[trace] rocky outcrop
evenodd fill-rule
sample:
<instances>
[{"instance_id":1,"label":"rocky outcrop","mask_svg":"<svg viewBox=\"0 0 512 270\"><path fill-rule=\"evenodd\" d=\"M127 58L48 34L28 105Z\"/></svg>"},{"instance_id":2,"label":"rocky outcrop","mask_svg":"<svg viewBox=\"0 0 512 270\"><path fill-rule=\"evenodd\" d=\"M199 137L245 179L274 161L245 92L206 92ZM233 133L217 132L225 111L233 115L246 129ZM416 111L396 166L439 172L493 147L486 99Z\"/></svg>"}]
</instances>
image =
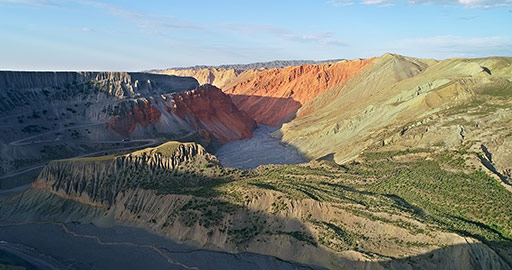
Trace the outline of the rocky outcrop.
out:
<instances>
[{"instance_id":1,"label":"rocky outcrop","mask_svg":"<svg viewBox=\"0 0 512 270\"><path fill-rule=\"evenodd\" d=\"M233 104L229 96L225 94L217 87L210 85L204 85L196 89L173 95L173 113L186 120L197 129L203 129L207 131L222 143L226 143L230 141L249 138L252 137L252 132L256 127L255 121L239 110Z\"/></svg>"},{"instance_id":2,"label":"rocky outcrop","mask_svg":"<svg viewBox=\"0 0 512 270\"><path fill-rule=\"evenodd\" d=\"M159 177L161 181L165 181L166 177L171 177L175 172L188 173L205 166L203 164L218 164L217 159L211 155L200 145L192 143L169 142L154 148L150 148L124 155L52 161L45 167L32 186L35 188L53 193L65 198L71 198L82 203L95 206L108 207L112 206L118 196L125 191L137 188L149 179L155 179ZM186 185L186 182L176 182L175 185ZM175 176L174 181L178 181L182 179ZM144 176L139 174L144 171ZM140 177L134 178L135 174Z\"/></svg>"},{"instance_id":3,"label":"rocky outcrop","mask_svg":"<svg viewBox=\"0 0 512 270\"><path fill-rule=\"evenodd\" d=\"M237 82L232 85L226 85L224 91L232 96L233 101L238 108L245 112L259 123L273 126L277 126L284 121L289 120L298 109L321 93L334 86L341 86L346 83L349 79L356 75L375 59L360 59L352 61L342 61L335 63L312 65L305 65L294 67L288 67L281 69L257 70L246 71L237 78Z\"/></svg>"},{"instance_id":4,"label":"rocky outcrop","mask_svg":"<svg viewBox=\"0 0 512 270\"><path fill-rule=\"evenodd\" d=\"M193 78L154 74L113 72L7 72L0 72L0 95L4 96L0 100L1 110L12 114L24 112L23 107L29 107L33 111L34 119L44 117L51 121L66 122L89 122L106 123L107 130L125 137L139 137L145 134L185 134L195 129L205 136L209 133L223 143L252 136L254 121L236 109L228 96L224 95L219 89L211 86L202 87L192 92L185 92L198 87L197 81Z\"/></svg>"},{"instance_id":5,"label":"rocky outcrop","mask_svg":"<svg viewBox=\"0 0 512 270\"><path fill-rule=\"evenodd\" d=\"M193 89L199 85L194 78L142 73L110 72L20 72L0 71L0 111L14 115L33 114L24 119L39 119L44 118L51 122L85 122L94 123L111 122L108 126L113 131L126 136L130 135L138 126L144 128L150 123L156 126L162 114L158 108L158 102L163 103L165 95ZM20 118L19 123L27 121ZM162 132L169 131L163 128ZM172 129L178 129L175 125ZM171 116L165 115L166 119Z\"/></svg>"},{"instance_id":6,"label":"rocky outcrop","mask_svg":"<svg viewBox=\"0 0 512 270\"><path fill-rule=\"evenodd\" d=\"M155 74L116 72L20 72L0 71L0 111L2 118L0 133L0 177L13 174L20 170L41 165L52 159L65 158L116 148L121 148L121 144L110 143L124 140L128 147L134 147L128 140L157 140L164 138L178 140L192 140L201 141L207 147L213 142L212 149L219 141L223 143L252 136L254 121L236 109L229 98L221 93L204 91L201 95L188 95L188 99L178 98L182 92L194 89L199 85L194 78ZM175 94L181 110L173 111ZM198 107L193 104L200 104L207 111L200 113ZM51 149L62 149L57 151Z\"/></svg>"},{"instance_id":7,"label":"rocky outcrop","mask_svg":"<svg viewBox=\"0 0 512 270\"><path fill-rule=\"evenodd\" d=\"M278 60L267 62L261 62L246 64L238 64L214 66L203 66L203 65L187 67L179 67L162 70L152 70L148 72L159 74L163 74L194 77L202 84L212 84L222 89L231 82L239 75L245 71L251 70L270 69L279 69L291 66L310 65L329 63L333 63L341 61L343 59L333 59L331 60L323 60L319 61L307 60Z\"/></svg>"}]
</instances>

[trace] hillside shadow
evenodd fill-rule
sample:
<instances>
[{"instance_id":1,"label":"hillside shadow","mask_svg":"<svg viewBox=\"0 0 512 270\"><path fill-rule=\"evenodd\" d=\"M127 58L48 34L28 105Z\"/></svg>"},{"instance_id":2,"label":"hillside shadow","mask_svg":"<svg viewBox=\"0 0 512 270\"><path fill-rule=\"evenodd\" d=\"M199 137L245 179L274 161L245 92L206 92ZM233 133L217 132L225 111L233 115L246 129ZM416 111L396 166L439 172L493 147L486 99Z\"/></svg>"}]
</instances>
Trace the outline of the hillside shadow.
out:
<instances>
[{"instance_id":1,"label":"hillside shadow","mask_svg":"<svg viewBox=\"0 0 512 270\"><path fill-rule=\"evenodd\" d=\"M506 250L512 250L512 242L508 240L490 242L477 235L470 235L463 231L453 231L460 235L482 240L484 244L467 244L450 246L434 250L420 255L401 258L393 258L372 262L360 262L338 257L337 253L322 248L305 222L296 218L288 217L284 208L271 215L272 209L263 211L254 207L252 203L257 197L246 196L222 188L227 184L233 183L246 176L250 172L224 168L214 163L178 173L165 167L165 163L136 163L126 159L96 162L83 165L83 170L73 171L66 169L45 170L39 178L55 179L51 186L54 192L74 193L80 195L80 199L71 201L52 194L40 195L35 192L36 187L9 201L0 203L0 221L13 221L26 220L36 216L36 221L81 222L90 222L92 217L82 216L87 212L100 213L93 219L100 224L113 216L121 218L119 224L127 224L148 229L171 238L177 237L171 228L176 221L183 233L206 240L204 246L211 248L223 248L215 245L217 239L227 239L237 246L235 253L261 253L287 260L301 259L312 262L326 252L331 256L340 260L340 264L369 269L382 267L399 269L403 267L433 269L457 269L451 268L461 250L467 250L467 254L481 254L470 258L474 269L485 269L488 263L485 253L472 251L485 249L489 246L496 246ZM393 200L397 208L424 215L424 211L395 195L361 191L345 185L335 184L336 188L355 195L383 196ZM274 243L280 243L279 248L285 250L300 247L301 257L276 256ZM498 269L511 269L510 257L505 257L495 250L497 254L493 259L493 263L499 263ZM323 190L308 189L303 191L313 200L319 201L318 193ZM478 225L487 231L494 228L470 220L460 220ZM330 223L324 223L332 230L343 234L343 230ZM274 186L264 184L257 187L264 189L276 190ZM155 199L148 195L147 190L154 191ZM91 204L82 204L88 202L83 198L89 198ZM309 269L323 269L312 265ZM83 211L92 207L96 210ZM333 186L332 182L323 184ZM346 250L355 250L353 246ZM178 195L178 200L171 199ZM120 216L117 211L124 211ZM121 171L120 164L124 164Z\"/></svg>"},{"instance_id":2,"label":"hillside shadow","mask_svg":"<svg viewBox=\"0 0 512 270\"><path fill-rule=\"evenodd\" d=\"M239 110L243 111L259 123L274 127L279 127L284 123L293 120L297 111L302 107L302 104L289 97L287 98L272 97L252 95L236 95L230 94L232 101Z\"/></svg>"},{"instance_id":3,"label":"hillside shadow","mask_svg":"<svg viewBox=\"0 0 512 270\"><path fill-rule=\"evenodd\" d=\"M328 269L313 263L312 258L309 265L302 264L309 261L307 257L300 263L294 261L299 258L284 258L275 254L275 248L292 248L302 244L302 253L311 255L313 259L320 253L328 253L332 261L333 269L347 267L347 269L465 269L512 269L511 264L506 257L492 251L488 246L498 246L504 249L512 249L512 244L508 241L481 243L472 243L452 245L432 250L419 255L396 258L392 258L384 256L377 260L367 261L357 261L338 256L335 252L316 248L320 245L312 238L307 237L311 233L308 229L292 231L280 230L273 234L269 234L264 224L293 224L301 221L279 215L272 215L251 209L246 206L233 205L229 203L225 204L208 200L210 197L199 197L181 206L180 210L185 210L183 217L189 221L194 220L190 218L204 207L207 209L192 222L181 230L191 229L198 224L206 229L202 237L213 240L216 236L215 227L223 221L216 218L220 211L213 211L209 214L209 209L222 207L222 211L232 211L228 209L244 209L245 214L237 214L239 220L244 219L249 222L243 225L231 225L227 230L228 237L232 237L238 246L238 250L232 251L235 256L256 254L260 254L276 258L278 261L289 262L297 269ZM173 239L166 229L165 220L161 219L171 212L159 211L160 217L145 214L143 209L131 209L134 215L140 216L138 223L119 221L119 225L129 225L147 229ZM82 204L77 202L71 203L62 198L56 199L56 194L49 197L45 197L46 201L42 202L35 200L28 204L41 204L39 209L50 208L56 208L62 211L58 216L62 217L74 212L84 213ZM272 249L266 250L254 250L248 247L257 242L269 241L270 245L274 241L281 244L292 239L291 246L279 247L271 245ZM74 214L75 218L63 220L56 216L41 218L49 213L39 212L39 221L64 222L69 223L82 221ZM213 246L203 247L188 246L188 249L197 250L208 250L219 255L228 254ZM158 247L163 251L168 251L171 256L173 252L163 247ZM234 224L244 224L235 220L230 220ZM211 255L204 260L212 260ZM187 251L184 251L182 256L186 256ZM121 240L118 241L132 241L129 239ZM333 230L340 230L335 226ZM367 254L363 250L361 254Z\"/></svg>"},{"instance_id":4,"label":"hillside shadow","mask_svg":"<svg viewBox=\"0 0 512 270\"><path fill-rule=\"evenodd\" d=\"M500 178L501 181L508 185L512 185L509 178L505 175L499 172L494 165L492 158L492 153L490 153L487 147L483 144L481 144L481 150L483 151L484 155L477 153L477 156L482 164L483 165L490 171Z\"/></svg>"}]
</instances>

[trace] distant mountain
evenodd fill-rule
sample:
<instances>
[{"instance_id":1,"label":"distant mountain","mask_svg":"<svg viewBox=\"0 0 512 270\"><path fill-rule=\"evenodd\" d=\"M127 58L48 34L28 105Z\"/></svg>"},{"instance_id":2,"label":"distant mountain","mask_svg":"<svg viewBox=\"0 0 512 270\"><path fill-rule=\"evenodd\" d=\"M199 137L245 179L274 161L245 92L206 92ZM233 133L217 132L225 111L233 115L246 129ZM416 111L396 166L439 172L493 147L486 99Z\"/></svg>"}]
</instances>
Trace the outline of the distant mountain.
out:
<instances>
[{"instance_id":1,"label":"distant mountain","mask_svg":"<svg viewBox=\"0 0 512 270\"><path fill-rule=\"evenodd\" d=\"M185 67L171 68L163 70L152 70L151 73L160 74L180 76L191 77L195 78L200 84L212 84L224 90L226 90L239 84L244 80L251 80L256 76L270 76L269 80L288 80L282 76L274 79L274 75L277 75L276 70L287 72L302 73L299 66L305 66L306 72L307 74L320 73L324 74L326 69L335 70L337 67L331 67L330 63L336 63L344 66L346 62L353 62L340 59L333 60L314 61L310 60L278 60L270 62L266 62L247 64L212 66L203 66ZM326 72L330 74L323 79L329 80L329 77L338 77L330 72ZM297 76L304 80L308 76L301 76L304 74L296 74L291 76ZM338 81L336 78L331 84ZM357 59L356 62L362 59ZM320 88L325 90L322 86Z\"/></svg>"},{"instance_id":2,"label":"distant mountain","mask_svg":"<svg viewBox=\"0 0 512 270\"><path fill-rule=\"evenodd\" d=\"M331 59L327 60L321 60L317 61L313 60L277 60L266 62L260 62L245 64L228 64L216 66L200 65L185 67L173 67L168 69L177 70L200 69L216 68L217 69L232 69L242 71L253 69L261 69L282 68L290 66L310 65L317 64L328 63L332 63L341 61L346 59ZM153 73L158 73L167 69L154 69L147 71Z\"/></svg>"}]
</instances>

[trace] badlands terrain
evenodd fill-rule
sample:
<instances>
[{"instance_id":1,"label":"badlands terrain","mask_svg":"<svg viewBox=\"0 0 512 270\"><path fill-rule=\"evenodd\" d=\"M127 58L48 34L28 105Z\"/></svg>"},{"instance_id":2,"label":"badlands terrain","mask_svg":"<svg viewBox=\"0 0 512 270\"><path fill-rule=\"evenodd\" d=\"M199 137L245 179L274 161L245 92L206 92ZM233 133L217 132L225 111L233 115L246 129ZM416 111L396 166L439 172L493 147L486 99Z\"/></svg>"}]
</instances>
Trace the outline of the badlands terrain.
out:
<instances>
[{"instance_id":1,"label":"badlands terrain","mask_svg":"<svg viewBox=\"0 0 512 270\"><path fill-rule=\"evenodd\" d=\"M0 266L15 269L334 269L512 269L512 57L434 60L386 54L376 58L319 62L279 62L213 67L205 66L159 70L143 73L107 72L20 72L0 71Z\"/></svg>"}]
</instances>

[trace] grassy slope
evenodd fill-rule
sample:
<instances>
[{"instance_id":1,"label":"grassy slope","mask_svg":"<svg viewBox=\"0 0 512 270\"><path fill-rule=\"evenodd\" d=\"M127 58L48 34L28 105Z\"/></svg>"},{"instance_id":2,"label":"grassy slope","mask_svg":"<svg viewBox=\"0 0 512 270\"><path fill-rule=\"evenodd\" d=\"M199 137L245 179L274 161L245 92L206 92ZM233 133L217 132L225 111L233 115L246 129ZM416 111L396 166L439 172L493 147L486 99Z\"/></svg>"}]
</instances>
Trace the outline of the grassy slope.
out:
<instances>
[{"instance_id":1,"label":"grassy slope","mask_svg":"<svg viewBox=\"0 0 512 270\"><path fill-rule=\"evenodd\" d=\"M512 194L506 190L493 178L481 170L468 170L465 166L460 154L451 152L429 153L427 158L409 158L405 161L390 161L392 157L410 153L392 152L365 153L363 163L356 162L343 166L322 164L286 166L272 166L260 167L245 179L215 187L224 198L236 204L239 203L227 195L229 190L236 190L240 192L239 198L258 190L267 190L276 191L283 194L283 199L274 202L268 212L276 213L287 209L286 198L296 200L311 199L316 201L332 203L354 215L390 224L409 230L412 234L433 232L441 230L475 238L490 244L494 248L508 256L512 246ZM301 221L318 230L316 238L308 238L336 251L355 249L364 251L364 244L358 247L357 242L368 240L363 233L345 228L328 220L316 220L306 217ZM426 230L413 222L388 218L394 215L406 216L427 225ZM396 243L402 245L427 245L427 243ZM388 214L384 218L382 213ZM422 149L417 151L430 151Z\"/></svg>"},{"instance_id":2,"label":"grassy slope","mask_svg":"<svg viewBox=\"0 0 512 270\"><path fill-rule=\"evenodd\" d=\"M342 163L354 158L367 146L375 142L374 136L387 126L396 125L400 126L440 111L447 107L458 105L472 99L477 90L492 85L493 89L499 84L507 84L510 77L511 58L451 59L438 62L392 55L384 55L378 59L358 76L349 81L343 88L334 87L304 106L298 113L299 117L284 125L280 131L283 141L293 146L310 158L317 158L333 153L336 161ZM487 74L482 67L488 68L492 75ZM302 111L313 112L302 116ZM329 140L329 144L322 143ZM504 94L498 91L497 95Z\"/></svg>"}]
</instances>

